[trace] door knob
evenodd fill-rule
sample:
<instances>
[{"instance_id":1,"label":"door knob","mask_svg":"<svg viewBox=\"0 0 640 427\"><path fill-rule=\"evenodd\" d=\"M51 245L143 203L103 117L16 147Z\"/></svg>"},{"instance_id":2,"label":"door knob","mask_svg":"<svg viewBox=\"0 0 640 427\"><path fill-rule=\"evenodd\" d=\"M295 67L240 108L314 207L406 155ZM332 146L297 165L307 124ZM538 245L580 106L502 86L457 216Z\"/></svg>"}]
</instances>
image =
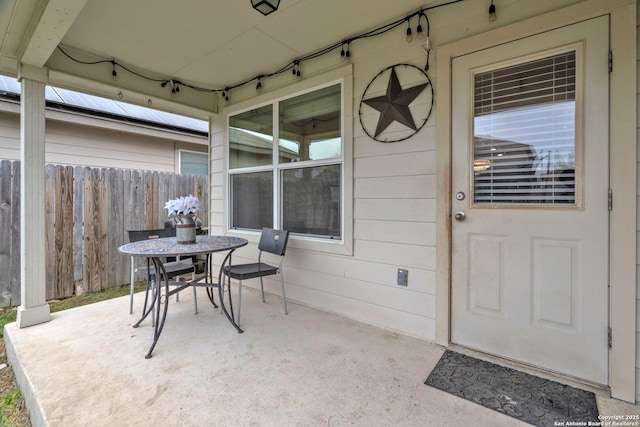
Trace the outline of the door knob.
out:
<instances>
[{"instance_id":1,"label":"door knob","mask_svg":"<svg viewBox=\"0 0 640 427\"><path fill-rule=\"evenodd\" d=\"M464 221L466 217L466 216L465 212L461 211L459 211L455 213L454 218L458 221Z\"/></svg>"}]
</instances>

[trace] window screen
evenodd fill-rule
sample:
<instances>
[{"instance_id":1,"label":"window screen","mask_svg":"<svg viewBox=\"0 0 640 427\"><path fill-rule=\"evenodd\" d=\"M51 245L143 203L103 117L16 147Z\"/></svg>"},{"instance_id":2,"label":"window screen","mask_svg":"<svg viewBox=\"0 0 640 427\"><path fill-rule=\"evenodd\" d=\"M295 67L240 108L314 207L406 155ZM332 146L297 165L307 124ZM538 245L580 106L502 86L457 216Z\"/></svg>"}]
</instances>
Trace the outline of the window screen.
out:
<instances>
[{"instance_id":1,"label":"window screen","mask_svg":"<svg viewBox=\"0 0 640 427\"><path fill-rule=\"evenodd\" d=\"M516 204L520 203L553 204L575 204L576 141L575 137L576 97L576 52L572 51L504 68L474 74L474 132L473 149L474 203Z\"/></svg>"}]
</instances>

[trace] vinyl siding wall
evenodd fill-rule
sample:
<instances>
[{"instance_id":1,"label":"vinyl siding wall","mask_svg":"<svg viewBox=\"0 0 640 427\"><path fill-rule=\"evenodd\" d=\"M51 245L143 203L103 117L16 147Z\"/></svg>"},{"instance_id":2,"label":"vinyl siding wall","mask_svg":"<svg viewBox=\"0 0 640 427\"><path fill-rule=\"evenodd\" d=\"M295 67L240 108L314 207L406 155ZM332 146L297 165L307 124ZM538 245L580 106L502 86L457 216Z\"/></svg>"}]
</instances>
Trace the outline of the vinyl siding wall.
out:
<instances>
[{"instance_id":1,"label":"vinyl siding wall","mask_svg":"<svg viewBox=\"0 0 640 427\"><path fill-rule=\"evenodd\" d=\"M365 135L357 117L360 99L368 83L381 70L396 63L408 63L421 67L425 65L426 58L420 46L423 41L406 42L403 27L380 37L354 42L351 47L353 74L351 79L353 108L351 125L353 138L343 142L351 145L353 156L345 159L345 165L353 165L353 203L353 222L346 221L344 227L353 227L353 255L342 255L304 249L293 239L286 257L284 270L288 299L406 334L429 340L435 340L436 198L436 131L434 114L421 131L406 141L386 144L373 141ZM257 103L267 101L269 88L276 87L272 96L279 96L288 89L292 94L302 89L306 79L341 66L338 49L335 54L301 65L302 83L296 83L286 78L265 80L263 94L256 98L253 88L233 90L231 103L213 124L212 137L211 191L213 212L210 224L214 233L226 233L226 116L234 111L234 103L246 106L250 97ZM491 29L493 24L488 21L488 2L472 1L428 11L432 45L436 46ZM578 1L554 1L502 0L498 5L499 25L516 22ZM253 243L233 257L235 262L247 261L257 256L256 246L257 236L245 235ZM397 286L396 279L398 267L409 270L407 287ZM272 280L266 282L266 290L279 296L279 283ZM435 85L435 53L431 53L429 74ZM395 20L412 11L399 9ZM248 280L247 286L257 285Z\"/></svg>"},{"instance_id":2,"label":"vinyl siding wall","mask_svg":"<svg viewBox=\"0 0 640 427\"><path fill-rule=\"evenodd\" d=\"M207 138L187 136L187 141L177 140L171 133L137 127L127 124L111 122L58 112L47 112L45 162L54 164L112 168L147 170L172 173L178 171L178 154L179 148L207 153ZM4 109L11 109L15 111L0 111L0 159L20 160L20 116L16 106L8 106L4 104ZM51 116L58 117L64 116L64 121L51 118Z\"/></svg>"}]
</instances>

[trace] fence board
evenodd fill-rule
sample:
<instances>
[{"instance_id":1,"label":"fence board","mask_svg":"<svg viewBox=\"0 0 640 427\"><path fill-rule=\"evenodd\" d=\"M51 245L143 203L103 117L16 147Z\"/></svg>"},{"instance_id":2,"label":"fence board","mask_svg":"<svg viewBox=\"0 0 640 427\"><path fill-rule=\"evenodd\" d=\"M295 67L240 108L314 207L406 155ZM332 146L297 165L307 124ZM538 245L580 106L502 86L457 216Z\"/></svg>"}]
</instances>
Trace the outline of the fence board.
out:
<instances>
[{"instance_id":1,"label":"fence board","mask_svg":"<svg viewBox=\"0 0 640 427\"><path fill-rule=\"evenodd\" d=\"M115 283L121 284L127 282L128 278L128 263L123 263L119 254L116 248L129 241L124 236L124 175L124 171L120 169L111 169L112 177L110 182L111 188L111 195L110 204L112 211L110 216L109 235L109 268L114 272L114 276L112 280L108 280L108 285Z\"/></svg>"},{"instance_id":2,"label":"fence board","mask_svg":"<svg viewBox=\"0 0 640 427\"><path fill-rule=\"evenodd\" d=\"M207 226L208 178L144 171L112 169L92 169L85 167L67 167L47 165L45 172L46 183L45 220L47 235L43 236L46 247L46 298L64 298L82 291L91 292L129 282L130 258L117 253L117 248L128 241L127 230L162 227L168 215L163 206L167 200L189 194L199 197L203 207L202 222ZM0 307L13 306L20 304L20 161L0 161L0 236L0 271L9 273L0 275Z\"/></svg>"},{"instance_id":3,"label":"fence board","mask_svg":"<svg viewBox=\"0 0 640 427\"><path fill-rule=\"evenodd\" d=\"M74 290L73 227L73 168L69 166L65 167L58 166L56 183L60 186L55 190L58 197L56 209L56 228L55 249L58 257L57 264L57 273L55 287L56 291L55 298L66 297L73 296Z\"/></svg>"},{"instance_id":4,"label":"fence board","mask_svg":"<svg viewBox=\"0 0 640 427\"><path fill-rule=\"evenodd\" d=\"M83 230L84 226L83 222L84 200L84 169L80 166L75 166L73 170L74 175L73 190L73 258L74 286L82 282L83 278L83 247L84 239Z\"/></svg>"},{"instance_id":5,"label":"fence board","mask_svg":"<svg viewBox=\"0 0 640 427\"><path fill-rule=\"evenodd\" d=\"M0 240L0 272L10 272L12 256L20 254L18 253L12 253L11 229L12 219L12 192L11 161L5 160L0 161L0 236L4 236ZM11 303L11 284L12 276L4 273L0 275L0 304L5 307Z\"/></svg>"},{"instance_id":6,"label":"fence board","mask_svg":"<svg viewBox=\"0 0 640 427\"><path fill-rule=\"evenodd\" d=\"M99 199L100 193L100 170L85 168L85 208L84 212L85 236L85 243L84 247L85 261L83 279L85 289L89 292L93 292L101 290L100 285L100 274L99 267L101 263L100 256L100 235L101 231L100 222Z\"/></svg>"},{"instance_id":7,"label":"fence board","mask_svg":"<svg viewBox=\"0 0 640 427\"><path fill-rule=\"evenodd\" d=\"M156 224L153 217L153 172L148 171L144 173L144 183L145 187L144 200L145 205L144 210L145 225L144 229L151 229L156 228Z\"/></svg>"},{"instance_id":8,"label":"fence board","mask_svg":"<svg viewBox=\"0 0 640 427\"><path fill-rule=\"evenodd\" d=\"M20 247L21 234L20 227L21 210L20 201L20 188L21 175L20 162L13 162L11 175L13 180L11 187L11 216L12 220L11 229L11 264L9 273L12 278L10 281L11 306L16 306L20 304L21 298L21 270Z\"/></svg>"},{"instance_id":9,"label":"fence board","mask_svg":"<svg viewBox=\"0 0 640 427\"><path fill-rule=\"evenodd\" d=\"M46 299L53 299L55 294L56 261L55 244L55 195L56 177L54 165L46 165L45 170L45 248L45 266L46 294Z\"/></svg>"},{"instance_id":10,"label":"fence board","mask_svg":"<svg viewBox=\"0 0 640 427\"><path fill-rule=\"evenodd\" d=\"M99 180L99 194L97 204L99 223L100 224L98 237L99 241L98 250L99 251L97 263L98 263L98 268L96 276L97 280L96 287L101 290L107 289L108 263L108 244L109 242L107 237L109 232L108 228L109 224L110 203L104 203L104 201L109 201L110 194L109 193L107 169L100 169Z\"/></svg>"}]
</instances>

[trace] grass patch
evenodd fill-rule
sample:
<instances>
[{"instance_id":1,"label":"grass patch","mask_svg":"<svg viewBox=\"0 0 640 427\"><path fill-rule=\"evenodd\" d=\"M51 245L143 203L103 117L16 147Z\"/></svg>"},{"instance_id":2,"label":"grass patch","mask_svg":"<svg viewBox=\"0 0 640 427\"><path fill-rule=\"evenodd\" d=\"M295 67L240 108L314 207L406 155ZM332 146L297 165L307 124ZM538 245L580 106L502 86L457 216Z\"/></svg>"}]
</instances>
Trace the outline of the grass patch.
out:
<instances>
[{"instance_id":1,"label":"grass patch","mask_svg":"<svg viewBox=\"0 0 640 427\"><path fill-rule=\"evenodd\" d=\"M22 419L21 412L23 410L24 402L21 392L19 390L15 390L4 394L0 397L0 420L0 426L23 426L26 421Z\"/></svg>"},{"instance_id":2,"label":"grass patch","mask_svg":"<svg viewBox=\"0 0 640 427\"><path fill-rule=\"evenodd\" d=\"M120 286L114 286L98 292L88 293L59 300L49 301L51 312L55 312L86 305L102 301L127 295L129 295L130 289L129 285L124 285ZM141 283L136 285L135 286L135 293L145 289L145 283Z\"/></svg>"}]
</instances>

